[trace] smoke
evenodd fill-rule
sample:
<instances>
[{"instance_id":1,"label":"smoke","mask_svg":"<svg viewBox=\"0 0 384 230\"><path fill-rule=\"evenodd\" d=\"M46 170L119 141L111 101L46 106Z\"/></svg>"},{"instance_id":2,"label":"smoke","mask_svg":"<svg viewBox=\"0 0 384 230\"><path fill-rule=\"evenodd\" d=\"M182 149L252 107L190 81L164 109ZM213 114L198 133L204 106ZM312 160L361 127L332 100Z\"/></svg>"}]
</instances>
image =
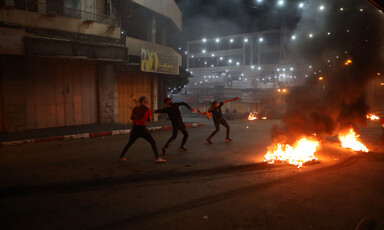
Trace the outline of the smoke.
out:
<instances>
[{"instance_id":1,"label":"smoke","mask_svg":"<svg viewBox=\"0 0 384 230\"><path fill-rule=\"evenodd\" d=\"M337 1L329 0L320 2L316 1L310 1L302 12L301 19L292 33L298 38L289 49L293 52L293 59L297 60L297 64L308 70L308 80L305 85L292 91L286 100L287 108L286 113L283 119L284 123L283 127L273 127L272 132L273 140L290 142L296 140L304 135L334 136L338 131L359 125L363 127L366 123L366 115L369 110L366 98L366 92L367 85L383 67L383 54L384 40L383 31L384 14L367 2L355 0L343 0ZM322 11L320 8L322 3L324 7ZM345 64L348 59L352 63ZM323 76L323 80L319 80L319 76Z\"/></svg>"}]
</instances>

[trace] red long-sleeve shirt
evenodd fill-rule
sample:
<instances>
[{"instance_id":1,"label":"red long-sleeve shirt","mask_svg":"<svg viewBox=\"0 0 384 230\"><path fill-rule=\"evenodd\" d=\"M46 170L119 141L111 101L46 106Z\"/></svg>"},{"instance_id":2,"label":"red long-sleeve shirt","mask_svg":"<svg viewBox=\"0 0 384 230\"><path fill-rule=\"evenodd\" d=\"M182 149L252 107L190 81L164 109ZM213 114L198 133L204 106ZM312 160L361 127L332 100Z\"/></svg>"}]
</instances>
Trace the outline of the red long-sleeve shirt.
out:
<instances>
[{"instance_id":1,"label":"red long-sleeve shirt","mask_svg":"<svg viewBox=\"0 0 384 230\"><path fill-rule=\"evenodd\" d=\"M144 126L146 125L146 121L150 118L151 114L151 110L148 107L144 106L137 106L133 108L132 113L133 117L133 121L134 125L140 126Z\"/></svg>"}]
</instances>

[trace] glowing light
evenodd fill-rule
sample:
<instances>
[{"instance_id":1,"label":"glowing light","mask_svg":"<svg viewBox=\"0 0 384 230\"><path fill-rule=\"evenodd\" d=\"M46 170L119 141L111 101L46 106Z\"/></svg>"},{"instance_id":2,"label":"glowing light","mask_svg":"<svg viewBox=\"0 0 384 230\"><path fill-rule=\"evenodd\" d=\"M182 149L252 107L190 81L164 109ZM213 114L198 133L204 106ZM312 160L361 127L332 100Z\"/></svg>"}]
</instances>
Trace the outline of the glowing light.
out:
<instances>
[{"instance_id":1,"label":"glowing light","mask_svg":"<svg viewBox=\"0 0 384 230\"><path fill-rule=\"evenodd\" d=\"M202 50L202 53L206 53L206 50Z\"/></svg>"},{"instance_id":2,"label":"glowing light","mask_svg":"<svg viewBox=\"0 0 384 230\"><path fill-rule=\"evenodd\" d=\"M279 2L278 0L278 5L281 6L283 6L285 3L285 1L281 0Z\"/></svg>"},{"instance_id":3,"label":"glowing light","mask_svg":"<svg viewBox=\"0 0 384 230\"><path fill-rule=\"evenodd\" d=\"M372 113L371 113L367 115L366 114L366 118L369 120L379 120L380 118L376 115Z\"/></svg>"},{"instance_id":4,"label":"glowing light","mask_svg":"<svg viewBox=\"0 0 384 230\"><path fill-rule=\"evenodd\" d=\"M234 39L230 39L230 43L233 43L234 41Z\"/></svg>"},{"instance_id":5,"label":"glowing light","mask_svg":"<svg viewBox=\"0 0 384 230\"><path fill-rule=\"evenodd\" d=\"M229 59L228 62L231 63L232 63L232 59Z\"/></svg>"},{"instance_id":6,"label":"glowing light","mask_svg":"<svg viewBox=\"0 0 384 230\"><path fill-rule=\"evenodd\" d=\"M361 12L364 10L361 8L360 11Z\"/></svg>"},{"instance_id":7,"label":"glowing light","mask_svg":"<svg viewBox=\"0 0 384 230\"><path fill-rule=\"evenodd\" d=\"M263 42L263 38L261 38L263 37L259 38L259 42Z\"/></svg>"},{"instance_id":8,"label":"glowing light","mask_svg":"<svg viewBox=\"0 0 384 230\"><path fill-rule=\"evenodd\" d=\"M350 59L349 59L345 61L344 65L348 66L348 65L352 64L352 60Z\"/></svg>"},{"instance_id":9,"label":"glowing light","mask_svg":"<svg viewBox=\"0 0 384 230\"><path fill-rule=\"evenodd\" d=\"M206 38L203 38L202 41L203 42L205 43L206 42Z\"/></svg>"},{"instance_id":10,"label":"glowing light","mask_svg":"<svg viewBox=\"0 0 384 230\"><path fill-rule=\"evenodd\" d=\"M245 38L244 41L245 42L247 43L248 42L248 38Z\"/></svg>"},{"instance_id":11,"label":"glowing light","mask_svg":"<svg viewBox=\"0 0 384 230\"><path fill-rule=\"evenodd\" d=\"M343 11L344 9L345 8L340 8L340 11Z\"/></svg>"},{"instance_id":12,"label":"glowing light","mask_svg":"<svg viewBox=\"0 0 384 230\"><path fill-rule=\"evenodd\" d=\"M319 10L323 11L325 8L322 4L319 8Z\"/></svg>"},{"instance_id":13,"label":"glowing light","mask_svg":"<svg viewBox=\"0 0 384 230\"><path fill-rule=\"evenodd\" d=\"M309 66L310 70L312 67L313 66Z\"/></svg>"},{"instance_id":14,"label":"glowing light","mask_svg":"<svg viewBox=\"0 0 384 230\"><path fill-rule=\"evenodd\" d=\"M287 144L278 143L272 146L268 147L268 151L264 158L264 162L269 162L267 163L272 164L276 161L286 162L290 164L298 166L299 169L304 163L309 161L318 160L314 155L320 142L311 138L302 138L293 145L293 147Z\"/></svg>"},{"instance_id":15,"label":"glowing light","mask_svg":"<svg viewBox=\"0 0 384 230\"><path fill-rule=\"evenodd\" d=\"M238 62L235 64L238 66L241 64Z\"/></svg>"},{"instance_id":16,"label":"glowing light","mask_svg":"<svg viewBox=\"0 0 384 230\"><path fill-rule=\"evenodd\" d=\"M365 145L358 140L359 135L356 134L352 128L351 128L348 133L340 134L338 136L343 148L346 148L351 149L354 151L358 151L369 152Z\"/></svg>"},{"instance_id":17,"label":"glowing light","mask_svg":"<svg viewBox=\"0 0 384 230\"><path fill-rule=\"evenodd\" d=\"M256 112L251 112L248 117L248 120L257 120L258 118L258 113Z\"/></svg>"},{"instance_id":18,"label":"glowing light","mask_svg":"<svg viewBox=\"0 0 384 230\"><path fill-rule=\"evenodd\" d=\"M191 55L192 58L194 58L194 55Z\"/></svg>"},{"instance_id":19,"label":"glowing light","mask_svg":"<svg viewBox=\"0 0 384 230\"><path fill-rule=\"evenodd\" d=\"M220 57L220 60L223 60L223 57Z\"/></svg>"},{"instance_id":20,"label":"glowing light","mask_svg":"<svg viewBox=\"0 0 384 230\"><path fill-rule=\"evenodd\" d=\"M258 70L261 70L261 67L258 67Z\"/></svg>"},{"instance_id":21,"label":"glowing light","mask_svg":"<svg viewBox=\"0 0 384 230\"><path fill-rule=\"evenodd\" d=\"M292 67L291 66L290 71L293 71L295 69Z\"/></svg>"},{"instance_id":22,"label":"glowing light","mask_svg":"<svg viewBox=\"0 0 384 230\"><path fill-rule=\"evenodd\" d=\"M214 55L216 54L211 54L212 57L216 56Z\"/></svg>"},{"instance_id":23,"label":"glowing light","mask_svg":"<svg viewBox=\"0 0 384 230\"><path fill-rule=\"evenodd\" d=\"M294 40L296 39L296 36L294 35L292 35L291 39Z\"/></svg>"},{"instance_id":24,"label":"glowing light","mask_svg":"<svg viewBox=\"0 0 384 230\"><path fill-rule=\"evenodd\" d=\"M251 66L251 69L254 69L254 66Z\"/></svg>"},{"instance_id":25,"label":"glowing light","mask_svg":"<svg viewBox=\"0 0 384 230\"><path fill-rule=\"evenodd\" d=\"M220 41L219 37L218 39L217 37L215 41L217 42L215 43L217 43L221 42Z\"/></svg>"},{"instance_id":26,"label":"glowing light","mask_svg":"<svg viewBox=\"0 0 384 230\"><path fill-rule=\"evenodd\" d=\"M318 79L318 80L322 81L324 79L321 75Z\"/></svg>"},{"instance_id":27,"label":"glowing light","mask_svg":"<svg viewBox=\"0 0 384 230\"><path fill-rule=\"evenodd\" d=\"M327 35L331 35L331 32L328 32Z\"/></svg>"},{"instance_id":28,"label":"glowing light","mask_svg":"<svg viewBox=\"0 0 384 230\"><path fill-rule=\"evenodd\" d=\"M299 8L303 8L304 7L304 3L302 2L300 3L299 4Z\"/></svg>"},{"instance_id":29,"label":"glowing light","mask_svg":"<svg viewBox=\"0 0 384 230\"><path fill-rule=\"evenodd\" d=\"M311 38L313 37L313 34L310 34L308 35L310 39Z\"/></svg>"}]
</instances>

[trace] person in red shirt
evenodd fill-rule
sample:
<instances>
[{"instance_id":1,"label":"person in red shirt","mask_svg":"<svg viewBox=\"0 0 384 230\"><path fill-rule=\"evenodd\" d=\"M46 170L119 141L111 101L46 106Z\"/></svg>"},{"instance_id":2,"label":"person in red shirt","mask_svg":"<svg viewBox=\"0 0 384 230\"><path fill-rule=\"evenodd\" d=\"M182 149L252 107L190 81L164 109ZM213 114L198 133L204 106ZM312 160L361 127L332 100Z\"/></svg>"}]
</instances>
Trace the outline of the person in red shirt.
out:
<instances>
[{"instance_id":1,"label":"person in red shirt","mask_svg":"<svg viewBox=\"0 0 384 230\"><path fill-rule=\"evenodd\" d=\"M133 127L131 131L129 142L125 146L119 158L119 162L126 161L126 159L124 156L133 143L140 137L141 137L148 141L151 145L156 158L156 163L165 163L166 161L159 156L158 150L155 141L152 136L149 132L146 127L146 121L152 122L151 110L147 106L148 102L147 97L143 96L139 98L139 105L134 107L130 118L133 122Z\"/></svg>"}]
</instances>

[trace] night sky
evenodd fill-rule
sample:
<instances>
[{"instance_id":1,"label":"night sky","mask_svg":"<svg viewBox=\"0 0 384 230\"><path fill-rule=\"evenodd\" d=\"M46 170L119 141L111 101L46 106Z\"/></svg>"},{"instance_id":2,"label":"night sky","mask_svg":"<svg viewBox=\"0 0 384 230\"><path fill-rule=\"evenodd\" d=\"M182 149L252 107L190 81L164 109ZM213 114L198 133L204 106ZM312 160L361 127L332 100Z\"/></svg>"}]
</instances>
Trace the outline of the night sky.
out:
<instances>
[{"instance_id":1,"label":"night sky","mask_svg":"<svg viewBox=\"0 0 384 230\"><path fill-rule=\"evenodd\" d=\"M292 1L283 7L276 7L276 2L263 0L260 4L255 0L176 0L183 14L183 33L187 38L187 40L197 40L204 36L209 37L222 36L231 34L255 32L264 30L280 28L283 22L285 26L294 27L300 18L300 13L297 7L298 1Z\"/></svg>"}]
</instances>

